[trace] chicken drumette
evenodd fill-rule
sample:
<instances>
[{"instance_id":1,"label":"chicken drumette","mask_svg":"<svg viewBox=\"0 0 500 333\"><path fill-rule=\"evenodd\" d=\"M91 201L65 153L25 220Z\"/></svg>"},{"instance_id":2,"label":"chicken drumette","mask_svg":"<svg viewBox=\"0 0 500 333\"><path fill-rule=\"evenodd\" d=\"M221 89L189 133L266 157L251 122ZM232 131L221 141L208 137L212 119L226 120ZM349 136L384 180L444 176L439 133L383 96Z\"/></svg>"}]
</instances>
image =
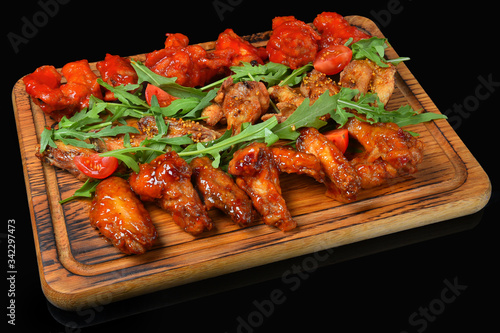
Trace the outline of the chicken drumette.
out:
<instances>
[{"instance_id":1,"label":"chicken drumette","mask_svg":"<svg viewBox=\"0 0 500 333\"><path fill-rule=\"evenodd\" d=\"M220 169L213 167L210 159L206 157L200 157L194 159L190 164L193 170L193 180L204 199L205 206L209 209L215 207L221 210L231 217L232 221L242 227L249 225L253 220L255 216L251 200L242 189L240 189L229 175Z\"/></svg>"},{"instance_id":2,"label":"chicken drumette","mask_svg":"<svg viewBox=\"0 0 500 333\"><path fill-rule=\"evenodd\" d=\"M333 142L329 140L315 128L304 128L300 130L301 134L297 140L297 148L301 151L315 155L319 160L327 177L326 185L328 189L326 195L336 200L343 202L350 202L356 200L356 196L361 188L361 182L359 176L346 158Z\"/></svg>"},{"instance_id":3,"label":"chicken drumette","mask_svg":"<svg viewBox=\"0 0 500 333\"><path fill-rule=\"evenodd\" d=\"M422 142L393 123L378 123L372 124L361 121L355 118L351 118L346 125L350 135L358 141L366 151L355 155L351 162L361 180L363 188L370 188L381 185L388 179L404 174L413 173L417 171L417 165L423 161L423 150L424 146Z\"/></svg>"},{"instance_id":4,"label":"chicken drumette","mask_svg":"<svg viewBox=\"0 0 500 333\"><path fill-rule=\"evenodd\" d=\"M246 81L234 83L231 76L225 80L214 99L214 103L203 110L202 117L209 117L204 120L210 125L213 126L223 118L227 119L227 128L232 129L233 135L238 134L241 129L241 125L246 122L254 123L269 109L269 94L265 86L262 82L250 81Z\"/></svg>"},{"instance_id":5,"label":"chicken drumette","mask_svg":"<svg viewBox=\"0 0 500 333\"><path fill-rule=\"evenodd\" d=\"M171 151L164 154L158 157L148 164L141 164L139 173L133 173L128 180L134 192L138 194L143 201L152 201L156 202L158 206L170 213L175 223L185 231L193 235L197 235L206 230L211 230L213 226L212 221L207 212L191 182L192 171L186 161L180 157L175 152Z\"/></svg>"},{"instance_id":6,"label":"chicken drumette","mask_svg":"<svg viewBox=\"0 0 500 333\"><path fill-rule=\"evenodd\" d=\"M229 164L229 173L235 176L237 185L247 193L250 197L256 210L261 214L263 219L266 224L278 227L281 231L287 231L296 227L296 223L289 212L284 199L281 194L281 189L279 181L279 171L272 154L271 150L263 143L253 143L245 148L238 150Z\"/></svg>"}]
</instances>

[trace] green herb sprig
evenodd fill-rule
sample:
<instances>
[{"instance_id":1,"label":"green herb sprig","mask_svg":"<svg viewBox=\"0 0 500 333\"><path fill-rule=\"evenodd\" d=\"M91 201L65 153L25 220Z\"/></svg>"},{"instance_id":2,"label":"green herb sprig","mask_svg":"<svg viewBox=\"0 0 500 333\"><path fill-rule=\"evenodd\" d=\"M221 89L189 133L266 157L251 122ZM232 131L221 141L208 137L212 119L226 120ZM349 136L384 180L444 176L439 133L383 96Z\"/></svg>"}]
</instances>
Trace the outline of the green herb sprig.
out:
<instances>
[{"instance_id":1,"label":"green herb sprig","mask_svg":"<svg viewBox=\"0 0 500 333\"><path fill-rule=\"evenodd\" d=\"M385 51L389 46L386 38L379 38L374 36L368 39L363 39L357 42L350 45L353 53L351 58L354 60L362 60L367 58L371 60L381 67L389 67L389 63L396 65L403 61L407 61L411 59L407 57L401 57L394 59L388 60L384 58ZM346 44L350 43L348 41Z\"/></svg>"}]
</instances>

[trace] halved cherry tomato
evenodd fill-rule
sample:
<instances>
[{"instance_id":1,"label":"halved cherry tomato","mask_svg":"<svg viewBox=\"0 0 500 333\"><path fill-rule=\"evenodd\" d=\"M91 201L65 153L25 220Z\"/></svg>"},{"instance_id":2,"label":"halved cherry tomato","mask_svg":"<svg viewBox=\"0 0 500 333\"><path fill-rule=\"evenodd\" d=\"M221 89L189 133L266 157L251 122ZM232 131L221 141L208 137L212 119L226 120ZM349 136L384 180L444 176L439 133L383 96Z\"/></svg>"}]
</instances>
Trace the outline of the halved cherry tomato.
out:
<instances>
[{"instance_id":1,"label":"halved cherry tomato","mask_svg":"<svg viewBox=\"0 0 500 333\"><path fill-rule=\"evenodd\" d=\"M148 84L145 91L145 97L147 102L151 107L151 99L153 95L155 95L157 99L160 106L160 107L164 107L169 106L172 102L174 100L178 98L171 95L162 89L151 84Z\"/></svg>"},{"instance_id":2,"label":"halved cherry tomato","mask_svg":"<svg viewBox=\"0 0 500 333\"><path fill-rule=\"evenodd\" d=\"M98 179L102 179L106 178L115 172L118 167L119 162L117 158L113 157L102 157L97 154L87 155L77 155L74 159L75 164L78 169L82 172L89 177Z\"/></svg>"},{"instance_id":3,"label":"halved cherry tomato","mask_svg":"<svg viewBox=\"0 0 500 333\"><path fill-rule=\"evenodd\" d=\"M347 149L349 141L348 130L346 129L335 129L337 130L333 130L323 133L327 138L328 139L334 143L340 151L344 154Z\"/></svg>"},{"instance_id":4,"label":"halved cherry tomato","mask_svg":"<svg viewBox=\"0 0 500 333\"><path fill-rule=\"evenodd\" d=\"M333 75L338 73L343 70L352 59L352 51L350 48L343 45L332 45L319 51L313 63L315 69L327 75Z\"/></svg>"}]
</instances>

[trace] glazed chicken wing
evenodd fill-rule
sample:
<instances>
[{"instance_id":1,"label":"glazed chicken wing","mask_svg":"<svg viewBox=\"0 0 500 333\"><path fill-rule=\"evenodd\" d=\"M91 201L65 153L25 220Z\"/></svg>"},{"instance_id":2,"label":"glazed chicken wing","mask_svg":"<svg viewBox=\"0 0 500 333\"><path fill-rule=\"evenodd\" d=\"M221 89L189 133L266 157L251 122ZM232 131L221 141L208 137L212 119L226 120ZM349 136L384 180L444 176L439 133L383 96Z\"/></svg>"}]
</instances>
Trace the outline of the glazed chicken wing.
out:
<instances>
[{"instance_id":1,"label":"glazed chicken wing","mask_svg":"<svg viewBox=\"0 0 500 333\"><path fill-rule=\"evenodd\" d=\"M351 162L358 171L363 183L363 188L370 188L381 184L387 179L392 178L400 174L413 173L417 171L417 165L423 160L423 143L419 140L403 130L393 123L378 123L372 124L361 121L355 118L351 118L346 125L350 135L360 142L366 152L356 155Z\"/></svg>"},{"instance_id":2,"label":"glazed chicken wing","mask_svg":"<svg viewBox=\"0 0 500 333\"><path fill-rule=\"evenodd\" d=\"M89 217L92 226L100 231L100 233L110 240L114 246L124 253L129 254L140 254L144 253L151 248L157 237L156 229L152 222L148 211L144 208L143 204L132 191L128 182L122 178L116 177L110 177L100 182L96 189L96 193L91 206Z\"/></svg>"},{"instance_id":3,"label":"glazed chicken wing","mask_svg":"<svg viewBox=\"0 0 500 333\"><path fill-rule=\"evenodd\" d=\"M67 83L61 84L62 76L53 66L42 66L38 68L32 73L23 78L26 87L26 91L33 99L34 103L38 105L43 111L56 121L60 121L63 116L71 117L75 113L89 106L89 99L92 94L98 98L102 98L101 88L97 81L97 77L91 69L87 60L81 60L66 64L62 69L62 74L67 78Z\"/></svg>"},{"instance_id":4,"label":"glazed chicken wing","mask_svg":"<svg viewBox=\"0 0 500 333\"><path fill-rule=\"evenodd\" d=\"M247 193L252 200L253 205L260 214L266 224L278 227L281 231L287 231L296 227L296 223L292 217L281 194L281 190L279 182L279 171L276 165L271 151L264 143L253 143L245 148L238 150L229 164L229 173L235 176L237 185Z\"/></svg>"},{"instance_id":5,"label":"glazed chicken wing","mask_svg":"<svg viewBox=\"0 0 500 333\"><path fill-rule=\"evenodd\" d=\"M370 36L356 27L349 24L346 19L339 14L334 12L323 12L314 19L313 23L321 35L320 47L325 48L332 45L344 45L349 38L353 38L352 43L355 43L362 39L370 38Z\"/></svg>"},{"instance_id":6,"label":"glazed chicken wing","mask_svg":"<svg viewBox=\"0 0 500 333\"><path fill-rule=\"evenodd\" d=\"M262 57L267 55L239 36L231 29L227 29L219 34L218 38L215 44L215 50L208 56L213 59L219 59L223 58L225 66L229 67L232 66L239 66L241 62L264 64Z\"/></svg>"},{"instance_id":7,"label":"glazed chicken wing","mask_svg":"<svg viewBox=\"0 0 500 333\"><path fill-rule=\"evenodd\" d=\"M280 172L301 174L305 174L313 178L319 182L324 183L325 181L325 175L320 162L317 157L311 154L302 152L286 147L272 147L270 149L274 160Z\"/></svg>"},{"instance_id":8,"label":"glazed chicken wing","mask_svg":"<svg viewBox=\"0 0 500 333\"><path fill-rule=\"evenodd\" d=\"M292 69L296 69L313 61L318 50L318 41L322 38L313 28L302 21L296 19L292 16L286 16L284 17L277 17L273 19L272 24L273 31L267 44L266 49L269 54L269 59L271 62L284 64L288 66Z\"/></svg>"},{"instance_id":9,"label":"glazed chicken wing","mask_svg":"<svg viewBox=\"0 0 500 333\"><path fill-rule=\"evenodd\" d=\"M357 194L361 188L360 179L356 172L349 162L338 148L315 128L304 128L299 130L301 134L297 140L297 147L300 151L309 153L315 155L320 161L324 171L328 179L326 183L328 189L326 195L336 200L343 202L350 202L355 200Z\"/></svg>"},{"instance_id":10,"label":"glazed chicken wing","mask_svg":"<svg viewBox=\"0 0 500 333\"><path fill-rule=\"evenodd\" d=\"M218 73L219 68L214 68L208 58L207 51L198 45L189 45L189 39L185 35L177 33L174 34L166 33L167 38L165 42L165 48L146 54L146 58L145 65L154 72L165 77L177 77L176 83L189 87L203 86Z\"/></svg>"},{"instance_id":11,"label":"glazed chicken wing","mask_svg":"<svg viewBox=\"0 0 500 333\"><path fill-rule=\"evenodd\" d=\"M126 58L121 57L117 55L106 54L105 60L96 63L96 67L100 73L103 80L104 81L114 87L119 85L136 84L138 81L138 76L136 72L132 66L130 60ZM104 101L115 101L116 99L113 93L106 89L104 97Z\"/></svg>"},{"instance_id":12,"label":"glazed chicken wing","mask_svg":"<svg viewBox=\"0 0 500 333\"><path fill-rule=\"evenodd\" d=\"M193 179L197 187L204 199L205 206L209 209L215 207L221 210L231 217L232 221L242 227L249 225L253 221L254 213L251 200L242 189L239 188L230 176L220 169L213 167L210 159L206 157L200 157L191 161L190 165L193 170Z\"/></svg>"},{"instance_id":13,"label":"glazed chicken wing","mask_svg":"<svg viewBox=\"0 0 500 333\"><path fill-rule=\"evenodd\" d=\"M133 173L128 180L134 192L138 194L143 201L154 201L158 206L171 214L175 223L185 231L193 235L197 235L206 230L212 230L213 224L207 212L191 182L192 171L186 161L180 157L175 152L171 151L164 154L158 157L148 164L140 164L140 173Z\"/></svg>"}]
</instances>

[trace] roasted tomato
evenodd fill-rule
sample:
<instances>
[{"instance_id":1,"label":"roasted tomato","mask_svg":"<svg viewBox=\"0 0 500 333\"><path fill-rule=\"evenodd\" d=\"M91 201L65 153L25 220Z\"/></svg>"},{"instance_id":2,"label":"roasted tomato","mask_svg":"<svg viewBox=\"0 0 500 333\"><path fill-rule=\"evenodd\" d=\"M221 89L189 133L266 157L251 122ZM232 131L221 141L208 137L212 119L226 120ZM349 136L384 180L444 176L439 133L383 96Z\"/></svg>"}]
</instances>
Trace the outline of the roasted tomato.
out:
<instances>
[{"instance_id":1,"label":"roasted tomato","mask_svg":"<svg viewBox=\"0 0 500 333\"><path fill-rule=\"evenodd\" d=\"M313 63L315 69L327 75L333 75L339 73L348 65L352 58L352 51L350 48L343 45L333 45L328 47L321 50L317 55Z\"/></svg>"},{"instance_id":2,"label":"roasted tomato","mask_svg":"<svg viewBox=\"0 0 500 333\"><path fill-rule=\"evenodd\" d=\"M89 177L99 179L103 179L109 177L118 167L118 159L114 157L101 157L97 153L89 156L81 155L75 156L74 161L77 168L82 172Z\"/></svg>"}]
</instances>

